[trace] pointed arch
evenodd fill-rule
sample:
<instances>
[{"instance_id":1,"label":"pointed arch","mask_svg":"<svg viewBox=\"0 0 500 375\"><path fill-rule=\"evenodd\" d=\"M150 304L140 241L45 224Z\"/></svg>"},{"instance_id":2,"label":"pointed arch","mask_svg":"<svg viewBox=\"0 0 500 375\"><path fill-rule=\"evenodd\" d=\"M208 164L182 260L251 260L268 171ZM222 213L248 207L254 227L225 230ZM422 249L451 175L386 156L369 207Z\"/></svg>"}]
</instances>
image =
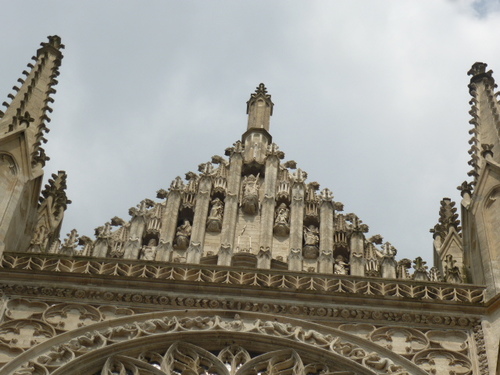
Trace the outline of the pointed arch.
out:
<instances>
[{"instance_id":1,"label":"pointed arch","mask_svg":"<svg viewBox=\"0 0 500 375\"><path fill-rule=\"evenodd\" d=\"M137 359L143 352L155 352L164 355L177 342L185 343L195 355L209 362L215 357L203 353L208 352L213 353L220 352L230 344L241 346L256 358L260 355L287 348L294 351L285 355L285 362L293 367L298 355L305 366L315 364L323 364L332 371L350 371L354 374L370 375L377 374L407 374L422 375L427 374L417 366L402 356L367 340L336 329L292 318L277 318L273 315L246 312L240 314L230 311L217 310L209 312L201 310L183 310L141 314L93 324L70 331L52 338L34 347L20 355L0 369L0 374L11 375L17 373L21 368L28 374L38 374L65 375L82 373L99 374L108 358L118 355ZM196 345L199 350L188 345ZM131 367L135 363L129 362Z\"/></svg>"}]
</instances>

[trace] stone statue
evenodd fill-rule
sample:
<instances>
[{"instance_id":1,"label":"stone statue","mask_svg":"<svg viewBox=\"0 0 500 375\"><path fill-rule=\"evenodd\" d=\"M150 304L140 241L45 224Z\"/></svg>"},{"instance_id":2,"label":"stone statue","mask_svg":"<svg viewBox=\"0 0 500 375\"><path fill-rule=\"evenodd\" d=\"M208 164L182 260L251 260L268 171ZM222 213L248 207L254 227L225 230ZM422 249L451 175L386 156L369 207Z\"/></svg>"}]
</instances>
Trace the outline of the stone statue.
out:
<instances>
[{"instance_id":1,"label":"stone statue","mask_svg":"<svg viewBox=\"0 0 500 375\"><path fill-rule=\"evenodd\" d=\"M243 191L241 203L241 207L244 213L248 214L253 215L257 214L259 210L259 184L258 180L259 176L250 175L245 177L243 181Z\"/></svg>"},{"instance_id":2,"label":"stone statue","mask_svg":"<svg viewBox=\"0 0 500 375\"><path fill-rule=\"evenodd\" d=\"M176 232L175 243L175 247L178 249L184 250L188 248L190 238L192 230L191 224L190 224L189 220L185 219L184 220L183 224L178 227Z\"/></svg>"},{"instance_id":3,"label":"stone statue","mask_svg":"<svg viewBox=\"0 0 500 375\"><path fill-rule=\"evenodd\" d=\"M145 260L154 260L156 254L157 240L153 238L151 239L150 239L147 245L142 248L140 259Z\"/></svg>"},{"instance_id":4,"label":"stone statue","mask_svg":"<svg viewBox=\"0 0 500 375\"><path fill-rule=\"evenodd\" d=\"M319 254L319 247L318 249L319 241L319 232L318 228L313 225L309 225L308 227L304 226L304 242L305 244L303 250L303 255L305 259L316 259Z\"/></svg>"},{"instance_id":5,"label":"stone statue","mask_svg":"<svg viewBox=\"0 0 500 375\"><path fill-rule=\"evenodd\" d=\"M211 201L212 206L207 220L207 232L221 232L222 225L222 221L224 209L224 204L218 197Z\"/></svg>"},{"instance_id":6,"label":"stone statue","mask_svg":"<svg viewBox=\"0 0 500 375\"><path fill-rule=\"evenodd\" d=\"M41 225L36 227L36 229L27 252L34 253L41 253L44 251L44 247L46 240L47 234L47 230L45 226Z\"/></svg>"},{"instance_id":7,"label":"stone statue","mask_svg":"<svg viewBox=\"0 0 500 375\"><path fill-rule=\"evenodd\" d=\"M334 274L343 275L347 275L348 273L348 265L345 261L345 259L342 255L338 255L335 260L334 269Z\"/></svg>"},{"instance_id":8,"label":"stone statue","mask_svg":"<svg viewBox=\"0 0 500 375\"><path fill-rule=\"evenodd\" d=\"M285 203L281 203L276 210L275 217L275 223L273 231L276 236L286 236L290 233L289 220L289 215L290 211Z\"/></svg>"}]
</instances>

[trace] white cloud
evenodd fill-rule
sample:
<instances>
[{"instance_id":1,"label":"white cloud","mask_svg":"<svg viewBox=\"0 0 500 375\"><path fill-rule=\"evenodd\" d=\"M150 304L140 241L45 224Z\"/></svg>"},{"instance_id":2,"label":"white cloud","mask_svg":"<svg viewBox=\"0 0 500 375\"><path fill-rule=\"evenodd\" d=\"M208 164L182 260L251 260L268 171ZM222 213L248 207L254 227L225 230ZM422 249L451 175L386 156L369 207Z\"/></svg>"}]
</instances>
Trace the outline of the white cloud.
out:
<instances>
[{"instance_id":1,"label":"white cloud","mask_svg":"<svg viewBox=\"0 0 500 375\"><path fill-rule=\"evenodd\" d=\"M43 7L34 2L28 13L22 4L11 3L9 14L26 14L23 28L16 17L4 17L3 34L15 29L16 37L2 41L5 66L0 77L0 89L5 95L19 75L37 43L50 34L59 33L66 47L47 151L52 159L47 166L47 174L63 168L68 171L68 194L74 203L69 207L63 232L75 227L84 235L114 216L127 216L127 209L145 197L154 197L156 190L216 154L222 154L246 129L245 102L258 83L265 81L276 105L270 128L276 143L320 184L331 189L349 212L356 212L371 228L371 234L380 233L398 248L401 258L420 254L431 261L432 236L427 231L436 223L441 197L460 199L455 187L467 178L468 96L466 71L475 60L484 60L500 71L500 50L496 47L500 26L497 2L475 1L384 1L298 2L290 7L288 2L172 2L150 2L147 8L133 1L71 3L50 2Z\"/></svg>"}]
</instances>

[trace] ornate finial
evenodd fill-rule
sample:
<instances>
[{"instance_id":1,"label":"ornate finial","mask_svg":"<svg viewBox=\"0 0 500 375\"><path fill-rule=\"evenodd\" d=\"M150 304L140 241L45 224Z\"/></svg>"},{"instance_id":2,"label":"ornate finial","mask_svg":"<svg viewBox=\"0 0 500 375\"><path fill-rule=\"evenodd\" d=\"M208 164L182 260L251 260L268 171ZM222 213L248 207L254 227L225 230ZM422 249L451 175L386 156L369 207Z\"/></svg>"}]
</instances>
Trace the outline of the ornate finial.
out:
<instances>
[{"instance_id":1,"label":"ornate finial","mask_svg":"<svg viewBox=\"0 0 500 375\"><path fill-rule=\"evenodd\" d=\"M48 36L49 44L55 48L59 49L59 48L63 49L66 47L61 43L61 39L59 36L55 35L51 36Z\"/></svg>"},{"instance_id":2,"label":"ornate finial","mask_svg":"<svg viewBox=\"0 0 500 375\"><path fill-rule=\"evenodd\" d=\"M461 185L457 187L457 191L458 189L461 193L461 195L463 198L465 194L467 194L471 195L472 193L473 188L473 184L469 182L465 181L461 184Z\"/></svg>"},{"instance_id":3,"label":"ornate finial","mask_svg":"<svg viewBox=\"0 0 500 375\"><path fill-rule=\"evenodd\" d=\"M266 88L264 83L260 83L256 88L255 93L251 95L251 97L255 97L258 95L263 95L269 98L270 98L270 95L267 94L267 88Z\"/></svg>"},{"instance_id":4,"label":"ornate finial","mask_svg":"<svg viewBox=\"0 0 500 375\"><path fill-rule=\"evenodd\" d=\"M467 73L470 76L475 76L486 73L486 69L487 65L486 63L478 62L477 62L473 64L471 68Z\"/></svg>"},{"instance_id":5,"label":"ornate finial","mask_svg":"<svg viewBox=\"0 0 500 375\"><path fill-rule=\"evenodd\" d=\"M444 239L452 226L458 232L461 230L457 212L456 203L449 198L443 198L440 203L441 205L439 212L439 218L438 223L429 231L434 234L435 239L438 235Z\"/></svg>"},{"instance_id":6,"label":"ornate finial","mask_svg":"<svg viewBox=\"0 0 500 375\"><path fill-rule=\"evenodd\" d=\"M52 175L45 187L41 192L41 196L39 199L40 204L44 203L48 198L48 197L52 197L52 205L51 209L55 217L57 217L66 210L68 204L73 203L67 198L66 191L67 186L66 182L67 178L67 174L63 171L58 171L58 173Z\"/></svg>"},{"instance_id":7,"label":"ornate finial","mask_svg":"<svg viewBox=\"0 0 500 375\"><path fill-rule=\"evenodd\" d=\"M37 52L37 56L39 56L45 53L51 53L55 55L60 58L62 58L62 54L60 50L65 48L64 44L61 43L61 39L59 36L55 35L53 36L48 36L48 42L44 42L40 43L41 47Z\"/></svg>"},{"instance_id":8,"label":"ornate finial","mask_svg":"<svg viewBox=\"0 0 500 375\"><path fill-rule=\"evenodd\" d=\"M333 199L333 194L328 188L324 188L321 192L321 197L322 201L327 202L331 202Z\"/></svg>"},{"instance_id":9,"label":"ornate finial","mask_svg":"<svg viewBox=\"0 0 500 375\"><path fill-rule=\"evenodd\" d=\"M271 95L268 94L265 86L262 82L257 88L254 93L251 94L250 98L247 102L247 113L249 116L248 121L248 125L247 129L253 128L269 130L270 117L273 113L273 108L274 104L271 100Z\"/></svg>"},{"instance_id":10,"label":"ornate finial","mask_svg":"<svg viewBox=\"0 0 500 375\"><path fill-rule=\"evenodd\" d=\"M494 79L492 75L493 71L492 70L486 71L487 63L477 62L472 65L471 69L466 73L471 77L470 81L469 90L471 95L474 96L475 88L473 84L481 81L485 78L491 85L495 85Z\"/></svg>"}]
</instances>

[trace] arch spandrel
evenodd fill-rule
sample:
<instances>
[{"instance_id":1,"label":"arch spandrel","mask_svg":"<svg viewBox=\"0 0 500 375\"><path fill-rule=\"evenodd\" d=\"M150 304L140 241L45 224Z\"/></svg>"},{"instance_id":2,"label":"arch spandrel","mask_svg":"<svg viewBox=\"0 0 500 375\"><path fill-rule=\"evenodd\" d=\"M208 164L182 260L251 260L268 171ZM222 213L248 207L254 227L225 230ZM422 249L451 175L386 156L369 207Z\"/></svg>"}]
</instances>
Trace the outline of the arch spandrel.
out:
<instances>
[{"instance_id":1,"label":"arch spandrel","mask_svg":"<svg viewBox=\"0 0 500 375\"><path fill-rule=\"evenodd\" d=\"M57 336L32 348L5 365L0 371L4 375L35 374L77 374L84 368L98 371L99 367L104 365L106 359L113 355L137 355L144 350L162 349L167 350L169 345L179 341L195 344L207 350L221 350L229 342L241 343L252 351L269 352L284 348L292 349L311 362L322 361L357 374L427 374L417 366L404 357L365 339L336 329L292 318L276 318L271 315L247 312L239 314L229 311L213 311L191 310L148 313L120 318L75 329Z\"/></svg>"}]
</instances>

